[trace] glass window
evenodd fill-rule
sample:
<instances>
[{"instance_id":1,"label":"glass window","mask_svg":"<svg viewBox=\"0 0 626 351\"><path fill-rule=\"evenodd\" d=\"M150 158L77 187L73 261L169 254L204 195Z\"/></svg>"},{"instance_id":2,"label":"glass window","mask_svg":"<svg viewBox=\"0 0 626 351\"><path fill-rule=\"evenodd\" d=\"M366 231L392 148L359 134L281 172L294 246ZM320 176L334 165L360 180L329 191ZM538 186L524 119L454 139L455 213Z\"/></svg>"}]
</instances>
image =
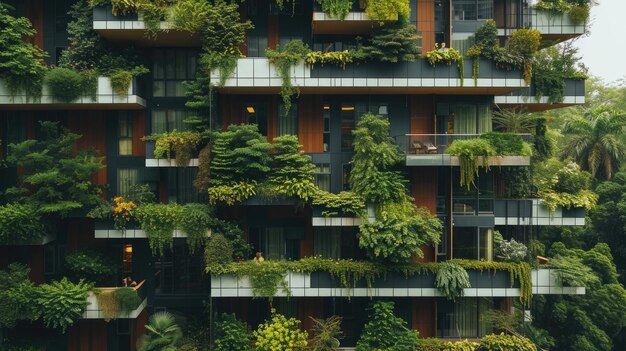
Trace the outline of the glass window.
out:
<instances>
[{"instance_id":1,"label":"glass window","mask_svg":"<svg viewBox=\"0 0 626 351\"><path fill-rule=\"evenodd\" d=\"M356 119L355 104L342 104L341 111L341 151L352 151L354 138L352 134L356 124Z\"/></svg>"},{"instance_id":2,"label":"glass window","mask_svg":"<svg viewBox=\"0 0 626 351\"><path fill-rule=\"evenodd\" d=\"M123 246L122 258L123 268L123 273L132 273L133 271L133 245L131 244L127 244Z\"/></svg>"},{"instance_id":3,"label":"glass window","mask_svg":"<svg viewBox=\"0 0 626 351\"><path fill-rule=\"evenodd\" d=\"M331 135L330 130L331 107L329 103L325 103L323 107L323 124L324 122L323 131L323 148L324 152L329 152L330 150Z\"/></svg>"},{"instance_id":4,"label":"glass window","mask_svg":"<svg viewBox=\"0 0 626 351\"><path fill-rule=\"evenodd\" d=\"M207 289L206 276L204 270L204 263L202 250L198 250L194 253L189 252L188 247L184 240L180 241L175 240L171 250L165 250L164 255L155 262L155 278L156 282L155 291L156 294L195 294L202 293ZM132 277L138 281L146 277Z\"/></svg>"},{"instance_id":5,"label":"glass window","mask_svg":"<svg viewBox=\"0 0 626 351\"><path fill-rule=\"evenodd\" d=\"M314 179L316 186L322 190L330 191L330 181L331 179L330 164L326 163L321 164L316 164L316 169L314 175Z\"/></svg>"},{"instance_id":6,"label":"glass window","mask_svg":"<svg viewBox=\"0 0 626 351\"><path fill-rule=\"evenodd\" d=\"M139 169L131 168L117 168L117 195L121 196L125 196L129 194L131 187L139 183Z\"/></svg>"},{"instance_id":7,"label":"glass window","mask_svg":"<svg viewBox=\"0 0 626 351\"><path fill-rule=\"evenodd\" d=\"M44 247L44 274L55 274L56 272L56 246L52 245L47 245L45 246Z\"/></svg>"},{"instance_id":8,"label":"glass window","mask_svg":"<svg viewBox=\"0 0 626 351\"><path fill-rule=\"evenodd\" d=\"M161 49L153 51L153 97L184 97L186 90L183 84L184 81L192 80L195 78L197 62L197 53L195 50L181 49Z\"/></svg>"},{"instance_id":9,"label":"glass window","mask_svg":"<svg viewBox=\"0 0 626 351\"><path fill-rule=\"evenodd\" d=\"M314 256L321 256L325 258L340 259L341 257L341 249L342 243L341 236L342 232L341 227L314 227Z\"/></svg>"},{"instance_id":10,"label":"glass window","mask_svg":"<svg viewBox=\"0 0 626 351\"><path fill-rule=\"evenodd\" d=\"M266 259L277 260L286 259L286 243L285 239L284 228L280 227L275 227L273 228L267 228L261 231L260 236L260 242L261 252L263 252L263 257Z\"/></svg>"},{"instance_id":11,"label":"glass window","mask_svg":"<svg viewBox=\"0 0 626 351\"><path fill-rule=\"evenodd\" d=\"M457 0L452 3L453 10L452 11L454 20L462 20L460 21L469 20L476 20L476 0Z\"/></svg>"},{"instance_id":12,"label":"glass window","mask_svg":"<svg viewBox=\"0 0 626 351\"><path fill-rule=\"evenodd\" d=\"M284 107L282 102L279 107L278 124L277 136L288 135L298 135L298 108L297 104L293 103L288 113L285 117L284 111Z\"/></svg>"},{"instance_id":13,"label":"glass window","mask_svg":"<svg viewBox=\"0 0 626 351\"><path fill-rule=\"evenodd\" d=\"M132 118L129 114L123 112L118 119L118 155L123 156L128 156L132 155L133 151Z\"/></svg>"},{"instance_id":14,"label":"glass window","mask_svg":"<svg viewBox=\"0 0 626 351\"><path fill-rule=\"evenodd\" d=\"M257 124L260 134L267 136L267 111L266 104L256 103L246 103L244 109L244 115L247 122L253 124Z\"/></svg>"},{"instance_id":15,"label":"glass window","mask_svg":"<svg viewBox=\"0 0 626 351\"><path fill-rule=\"evenodd\" d=\"M352 165L350 164L344 164L342 167L342 187L344 191L347 191L351 189L350 182L350 176Z\"/></svg>"},{"instance_id":16,"label":"glass window","mask_svg":"<svg viewBox=\"0 0 626 351\"><path fill-rule=\"evenodd\" d=\"M493 0L478 0L477 7L477 18L480 20L492 19L494 17L493 14Z\"/></svg>"},{"instance_id":17,"label":"glass window","mask_svg":"<svg viewBox=\"0 0 626 351\"><path fill-rule=\"evenodd\" d=\"M193 111L181 109L152 109L151 124L151 133L161 133L170 132L174 130L188 130L190 127L183 121L193 115Z\"/></svg>"},{"instance_id":18,"label":"glass window","mask_svg":"<svg viewBox=\"0 0 626 351\"><path fill-rule=\"evenodd\" d=\"M453 250L452 254L453 258L464 259L469 259L473 260L480 259L491 261L493 258L493 228L460 227L453 227L453 242L452 244Z\"/></svg>"},{"instance_id":19,"label":"glass window","mask_svg":"<svg viewBox=\"0 0 626 351\"><path fill-rule=\"evenodd\" d=\"M440 337L453 338L478 338L492 332L484 318L481 318L484 313L493 309L494 305L493 298L464 298L453 301L442 301L439 309L440 333Z\"/></svg>"},{"instance_id":20,"label":"glass window","mask_svg":"<svg viewBox=\"0 0 626 351\"><path fill-rule=\"evenodd\" d=\"M168 188L170 191L168 198L169 202L174 202L183 204L200 201L200 195L195 187L193 187L193 181L195 180L197 173L197 168L174 168L176 169L171 169L168 175Z\"/></svg>"}]
</instances>

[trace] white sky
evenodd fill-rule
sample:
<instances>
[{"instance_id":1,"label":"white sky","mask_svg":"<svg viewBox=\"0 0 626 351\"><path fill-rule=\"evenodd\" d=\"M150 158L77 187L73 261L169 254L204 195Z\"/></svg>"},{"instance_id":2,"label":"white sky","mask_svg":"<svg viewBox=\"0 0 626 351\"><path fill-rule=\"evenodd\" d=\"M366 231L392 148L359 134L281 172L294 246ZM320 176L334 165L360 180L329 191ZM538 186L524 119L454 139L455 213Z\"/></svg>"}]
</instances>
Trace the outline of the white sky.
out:
<instances>
[{"instance_id":1,"label":"white sky","mask_svg":"<svg viewBox=\"0 0 626 351\"><path fill-rule=\"evenodd\" d=\"M575 40L575 46L579 48L579 52L585 65L589 68L589 74L602 78L607 83L613 83L617 80L626 76L626 48L624 44L626 41L626 0L598 0L600 5L592 6L590 20L590 35Z\"/></svg>"}]
</instances>

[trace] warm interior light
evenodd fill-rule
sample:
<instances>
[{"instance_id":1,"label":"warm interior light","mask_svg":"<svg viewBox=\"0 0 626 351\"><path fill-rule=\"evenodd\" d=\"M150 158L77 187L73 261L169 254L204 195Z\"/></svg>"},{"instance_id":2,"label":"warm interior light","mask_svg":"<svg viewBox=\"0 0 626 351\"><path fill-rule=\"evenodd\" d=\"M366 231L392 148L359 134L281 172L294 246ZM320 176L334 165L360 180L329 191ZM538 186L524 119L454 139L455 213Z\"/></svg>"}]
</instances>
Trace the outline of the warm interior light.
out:
<instances>
[{"instance_id":1,"label":"warm interior light","mask_svg":"<svg viewBox=\"0 0 626 351\"><path fill-rule=\"evenodd\" d=\"M344 111L354 111L355 109L355 107L353 106L344 106L346 107L342 107L341 110Z\"/></svg>"},{"instance_id":2,"label":"warm interior light","mask_svg":"<svg viewBox=\"0 0 626 351\"><path fill-rule=\"evenodd\" d=\"M126 245L124 249L125 253L131 253L133 252L133 248L132 245Z\"/></svg>"},{"instance_id":3,"label":"warm interior light","mask_svg":"<svg viewBox=\"0 0 626 351\"><path fill-rule=\"evenodd\" d=\"M255 110L253 106L248 106L246 109L248 113L252 114L255 113Z\"/></svg>"},{"instance_id":4,"label":"warm interior light","mask_svg":"<svg viewBox=\"0 0 626 351\"><path fill-rule=\"evenodd\" d=\"M330 106L326 105L324 105L323 109L326 110L330 110Z\"/></svg>"}]
</instances>

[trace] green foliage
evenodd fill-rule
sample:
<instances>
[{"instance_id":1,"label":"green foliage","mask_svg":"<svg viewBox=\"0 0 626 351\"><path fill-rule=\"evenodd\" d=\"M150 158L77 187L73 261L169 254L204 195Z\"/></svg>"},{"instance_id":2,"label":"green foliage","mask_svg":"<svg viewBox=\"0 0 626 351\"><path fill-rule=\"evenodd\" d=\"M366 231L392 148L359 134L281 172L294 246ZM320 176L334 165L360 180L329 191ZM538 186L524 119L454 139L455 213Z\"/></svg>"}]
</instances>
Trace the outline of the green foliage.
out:
<instances>
[{"instance_id":1,"label":"green foliage","mask_svg":"<svg viewBox=\"0 0 626 351\"><path fill-rule=\"evenodd\" d=\"M17 144L9 144L10 153L6 160L13 166L21 167L24 171L19 179L18 186L7 189L7 194L19 202L25 203L39 209L40 213L64 215L72 210L95 205L101 202L100 195L101 189L91 182L92 176L98 172L103 166L101 158L95 156L92 151L86 150L73 151L74 144L82 137L59 126L57 122L42 121L38 132L39 140L30 139Z\"/></svg>"},{"instance_id":2,"label":"green foliage","mask_svg":"<svg viewBox=\"0 0 626 351\"><path fill-rule=\"evenodd\" d=\"M446 153L454 156L458 156L460 165L461 175L460 184L469 190L474 184L475 176L477 176L481 166L485 168L485 172L489 170L489 157L497 155L497 153L495 149L488 140L481 138L474 139L460 139L456 140L446 149Z\"/></svg>"},{"instance_id":3,"label":"green foliage","mask_svg":"<svg viewBox=\"0 0 626 351\"><path fill-rule=\"evenodd\" d=\"M317 319L309 316L313 322L312 333L313 331L313 336L309 341L309 348L313 351L335 351L339 348L340 344L339 340L342 336L341 326L342 318L337 316L332 316L326 319Z\"/></svg>"},{"instance_id":4,"label":"green foliage","mask_svg":"<svg viewBox=\"0 0 626 351\"><path fill-rule=\"evenodd\" d=\"M153 256L162 256L165 248L171 248L173 244L173 230L182 210L181 206L174 204L146 204L138 207L135 211L135 217L147 235Z\"/></svg>"},{"instance_id":5,"label":"green foliage","mask_svg":"<svg viewBox=\"0 0 626 351\"><path fill-rule=\"evenodd\" d=\"M365 13L370 19L380 21L395 21L401 19L405 19L410 17L410 5L408 0L366 0Z\"/></svg>"},{"instance_id":6,"label":"green foliage","mask_svg":"<svg viewBox=\"0 0 626 351\"><path fill-rule=\"evenodd\" d=\"M150 317L149 322L146 326L146 332L139 342L139 351L176 351L182 340L182 330L175 322L174 318L169 312L156 312Z\"/></svg>"},{"instance_id":7,"label":"green foliage","mask_svg":"<svg viewBox=\"0 0 626 351\"><path fill-rule=\"evenodd\" d=\"M208 265L214 265L225 264L232 261L233 255L233 247L231 243L221 234L214 234L208 241L205 251L205 263Z\"/></svg>"},{"instance_id":8,"label":"green foliage","mask_svg":"<svg viewBox=\"0 0 626 351\"><path fill-rule=\"evenodd\" d=\"M591 177L588 173L581 170L577 163L571 162L563 164L557 161L547 162L544 168L538 168L538 174L535 178L535 182L539 188L538 196L542 198L542 203L552 211L554 211L558 205L566 208L577 207L582 207L588 209L593 209L596 205L598 196L589 189Z\"/></svg>"},{"instance_id":9,"label":"green foliage","mask_svg":"<svg viewBox=\"0 0 626 351\"><path fill-rule=\"evenodd\" d=\"M198 155L198 170L195 178L193 182L193 185L199 193L206 193L210 185L211 179L211 158L212 154L211 150L211 145L208 145L201 149Z\"/></svg>"},{"instance_id":10,"label":"green foliage","mask_svg":"<svg viewBox=\"0 0 626 351\"><path fill-rule=\"evenodd\" d=\"M62 102L71 102L79 98L84 95L95 95L93 90L90 92L86 91L86 87L90 87L93 89L93 77L88 77L78 72L76 72L70 69L60 67L51 70L46 74L45 81L46 86L48 87L52 97Z\"/></svg>"},{"instance_id":11,"label":"green foliage","mask_svg":"<svg viewBox=\"0 0 626 351\"><path fill-rule=\"evenodd\" d=\"M463 86L464 78L464 62L463 57L459 51L453 48L448 48L441 51L436 43L434 50L428 51L425 56L429 62L433 67L440 63L444 63L450 66L453 62L457 63L460 81L460 85Z\"/></svg>"},{"instance_id":12,"label":"green foliage","mask_svg":"<svg viewBox=\"0 0 626 351\"><path fill-rule=\"evenodd\" d=\"M354 2L354 0L316 0L322 7L322 11L329 15L331 17L339 19L344 20L351 10Z\"/></svg>"},{"instance_id":13,"label":"green foliage","mask_svg":"<svg viewBox=\"0 0 626 351\"><path fill-rule=\"evenodd\" d=\"M353 192L343 191L338 194L335 194L323 191L318 191L311 204L324 207L322 214L324 216L335 216L339 214L350 214L358 216L363 216L365 209L365 205L364 200Z\"/></svg>"},{"instance_id":14,"label":"green foliage","mask_svg":"<svg viewBox=\"0 0 626 351\"><path fill-rule=\"evenodd\" d=\"M532 68L533 70L532 60L536 52L538 51L541 40L541 34L538 30L532 29L518 29L512 33L508 43L511 54L521 57L524 67L523 77L527 85L530 84L532 77Z\"/></svg>"},{"instance_id":15,"label":"green foliage","mask_svg":"<svg viewBox=\"0 0 626 351\"><path fill-rule=\"evenodd\" d=\"M174 151L176 156L176 163L178 167L187 167L194 153L202 141L202 137L199 132L187 131L179 131L175 129L173 131L147 137L143 140L155 140L155 146L154 155L156 159L164 158L171 159L171 152Z\"/></svg>"},{"instance_id":16,"label":"green foliage","mask_svg":"<svg viewBox=\"0 0 626 351\"><path fill-rule=\"evenodd\" d=\"M623 113L603 108L596 110L590 110L582 116L576 116L567 119L563 127L563 133L567 138L561 153L562 158L571 157L580 165L582 169L590 172L595 177L599 179L611 179L613 175L620 167L622 160L626 159L626 145L622 137L626 126L626 117Z\"/></svg>"},{"instance_id":17,"label":"green foliage","mask_svg":"<svg viewBox=\"0 0 626 351\"><path fill-rule=\"evenodd\" d=\"M477 30L475 34L475 43L481 47L485 52L492 52L494 47L498 47L498 42L497 35L498 37L497 24L493 19L489 19L484 22Z\"/></svg>"},{"instance_id":18,"label":"green foliage","mask_svg":"<svg viewBox=\"0 0 626 351\"><path fill-rule=\"evenodd\" d=\"M271 63L276 66L278 73L282 80L281 93L284 106L284 115L287 116L290 110L292 102L292 98L299 95L299 89L297 86L293 86L291 79L291 67L304 60L311 51L309 47L300 40L293 40L286 44L284 48L277 47L277 50L266 49L266 55Z\"/></svg>"},{"instance_id":19,"label":"green foliage","mask_svg":"<svg viewBox=\"0 0 626 351\"><path fill-rule=\"evenodd\" d=\"M230 206L244 201L255 195L256 195L256 188L257 184L255 180L248 182L233 182L227 185L213 186L208 189L209 202L211 205L215 205L219 203L224 203Z\"/></svg>"},{"instance_id":20,"label":"green foliage","mask_svg":"<svg viewBox=\"0 0 626 351\"><path fill-rule=\"evenodd\" d=\"M64 333L68 327L74 324L77 320L81 318L88 304L87 298L89 293L94 289L92 285L81 281L75 285L66 278L62 280L40 285L36 290L36 296L34 300L36 312L36 315L40 316L47 328L58 328Z\"/></svg>"},{"instance_id":21,"label":"green foliage","mask_svg":"<svg viewBox=\"0 0 626 351\"><path fill-rule=\"evenodd\" d=\"M34 36L36 32L32 26L31 22L25 17L16 18L10 15L6 4L0 4L0 21L3 25L0 29L0 77L4 82L10 95L15 96L21 91L25 92L27 96L37 97L41 96L41 91L46 68L43 64L43 60L45 56L44 51L33 44L24 41L24 38L30 38Z\"/></svg>"},{"instance_id":22,"label":"green foliage","mask_svg":"<svg viewBox=\"0 0 626 351\"><path fill-rule=\"evenodd\" d=\"M499 110L494 110L492 120L493 118L494 127L501 132L512 133L531 133L536 127L537 122L540 118L535 115L515 109L497 109Z\"/></svg>"},{"instance_id":23,"label":"green foliage","mask_svg":"<svg viewBox=\"0 0 626 351\"><path fill-rule=\"evenodd\" d=\"M238 320L234 314L227 314L225 313L221 315L221 319L215 323L215 334L214 351L251 351L251 339L246 329L246 325L242 322Z\"/></svg>"},{"instance_id":24,"label":"green foliage","mask_svg":"<svg viewBox=\"0 0 626 351\"><path fill-rule=\"evenodd\" d=\"M119 311L123 314L127 314L133 311L139 307L142 302L135 289L131 287L122 287L114 290L115 297L117 301L119 307Z\"/></svg>"},{"instance_id":25,"label":"green foliage","mask_svg":"<svg viewBox=\"0 0 626 351\"><path fill-rule=\"evenodd\" d=\"M437 338L429 338L425 339L419 339L419 342L417 350L420 351L472 351L477 350L479 345L477 342L473 342L466 340L453 342L444 340Z\"/></svg>"},{"instance_id":26,"label":"green foliage","mask_svg":"<svg viewBox=\"0 0 626 351\"><path fill-rule=\"evenodd\" d=\"M480 340L480 350L489 351L537 351L536 346L529 340L521 336L513 335L509 335L503 333L499 334L493 334L487 335Z\"/></svg>"},{"instance_id":27,"label":"green foliage","mask_svg":"<svg viewBox=\"0 0 626 351\"><path fill-rule=\"evenodd\" d=\"M112 259L99 252L88 250L79 250L68 254L65 258L65 267L71 272L73 277L77 280L83 280L94 283L101 283L113 275L117 273L117 266Z\"/></svg>"},{"instance_id":28,"label":"green foliage","mask_svg":"<svg viewBox=\"0 0 626 351\"><path fill-rule=\"evenodd\" d=\"M480 138L488 140L495 150L497 156L532 156L532 149L528 143L524 142L521 136L509 133L490 132L480 135Z\"/></svg>"},{"instance_id":29,"label":"green foliage","mask_svg":"<svg viewBox=\"0 0 626 351\"><path fill-rule=\"evenodd\" d=\"M374 303L370 309L369 320L365 325L356 346L356 351L374 351L378 350L397 351L414 351L418 344L418 340L417 333L407 327L407 323L401 318L394 315L394 303L380 301Z\"/></svg>"},{"instance_id":30,"label":"green foliage","mask_svg":"<svg viewBox=\"0 0 626 351\"><path fill-rule=\"evenodd\" d=\"M18 320L25 319L31 319L35 318L32 298L34 298L34 284L30 282L28 277L30 270L28 266L18 263L12 263L4 270L0 270L0 327L7 328L12 328Z\"/></svg>"},{"instance_id":31,"label":"green foliage","mask_svg":"<svg viewBox=\"0 0 626 351\"><path fill-rule=\"evenodd\" d=\"M213 208L207 205L192 203L190 203L182 206L182 210L178 214L175 226L187 236L186 240L190 253L194 253L198 248L202 247L206 243L209 229L212 225L215 219Z\"/></svg>"},{"instance_id":32,"label":"green foliage","mask_svg":"<svg viewBox=\"0 0 626 351\"><path fill-rule=\"evenodd\" d=\"M46 229L40 212L34 206L26 204L11 203L0 207L0 243L5 244L16 243L26 241L43 237L46 233Z\"/></svg>"},{"instance_id":33,"label":"green foliage","mask_svg":"<svg viewBox=\"0 0 626 351\"><path fill-rule=\"evenodd\" d=\"M315 168L310 156L302 154L297 136L289 135L284 135L273 139L272 168L270 172L268 181L275 189L277 193L282 194L288 197L296 196L305 202L316 195L317 189L314 183L313 175Z\"/></svg>"},{"instance_id":34,"label":"green foliage","mask_svg":"<svg viewBox=\"0 0 626 351\"><path fill-rule=\"evenodd\" d=\"M530 167L509 166L505 166L501 167L497 167L504 182L504 191L501 195L504 197L513 199L518 198L529 198L532 192L532 179Z\"/></svg>"},{"instance_id":35,"label":"green foliage","mask_svg":"<svg viewBox=\"0 0 626 351\"><path fill-rule=\"evenodd\" d=\"M360 53L366 60L376 62L389 62L393 63L402 62L413 62L417 60L419 56L420 48L416 43L421 37L417 34L416 26L401 20L400 22L389 26L385 26L378 30L373 34L369 44L362 47ZM378 2L388 2L384 0L371 0ZM394 1L387 1L391 3Z\"/></svg>"},{"instance_id":36,"label":"green foliage","mask_svg":"<svg viewBox=\"0 0 626 351\"><path fill-rule=\"evenodd\" d=\"M120 69L115 71L110 74L110 80L113 93L119 96L124 97L128 95L128 91L133 77L149 73L149 70L143 66L139 66L131 70L126 70Z\"/></svg>"},{"instance_id":37,"label":"green foliage","mask_svg":"<svg viewBox=\"0 0 626 351\"><path fill-rule=\"evenodd\" d=\"M223 235L230 243L232 246L233 251L232 254L234 258L238 259L242 259L248 257L252 249L251 245L245 240L243 231L235 224L233 223L217 219L215 219L211 227L212 232L212 236L219 234Z\"/></svg>"},{"instance_id":38,"label":"green foliage","mask_svg":"<svg viewBox=\"0 0 626 351\"><path fill-rule=\"evenodd\" d=\"M497 257L501 257L504 261L509 262L515 262L517 263L524 262L528 256L528 248L524 244L513 239L509 240L504 240L497 230L494 234L494 251Z\"/></svg>"},{"instance_id":39,"label":"green foliage","mask_svg":"<svg viewBox=\"0 0 626 351\"><path fill-rule=\"evenodd\" d=\"M565 256L557 255L550 260L550 267L555 268L560 284L567 286L579 287L577 286L589 287L597 285L599 282L598 276L594 275L592 269L583 264L582 259L574 256Z\"/></svg>"},{"instance_id":40,"label":"green foliage","mask_svg":"<svg viewBox=\"0 0 626 351\"><path fill-rule=\"evenodd\" d=\"M260 351L280 351L303 350L307 345L308 332L304 331L300 331L299 328L300 321L294 318L287 318L272 309L272 315L270 319L259 325L258 329L253 332L255 350Z\"/></svg>"},{"instance_id":41,"label":"green foliage","mask_svg":"<svg viewBox=\"0 0 626 351\"><path fill-rule=\"evenodd\" d=\"M445 296L448 300L456 300L464 295L464 288L470 288L469 276L466 270L459 265L453 262L448 261L440 264L435 279L435 285L439 292Z\"/></svg>"},{"instance_id":42,"label":"green foliage","mask_svg":"<svg viewBox=\"0 0 626 351\"><path fill-rule=\"evenodd\" d=\"M569 11L568 15L571 21L576 24L585 24L585 23L589 17L590 13L590 9L589 6L582 5L584 6L572 6Z\"/></svg>"},{"instance_id":43,"label":"green foliage","mask_svg":"<svg viewBox=\"0 0 626 351\"><path fill-rule=\"evenodd\" d=\"M317 64L325 65L326 64L332 64L341 67L345 70L346 64L354 62L353 51L347 50L342 51L334 51L326 52L316 51L312 51L306 54L304 61L309 65L313 66Z\"/></svg>"}]
</instances>

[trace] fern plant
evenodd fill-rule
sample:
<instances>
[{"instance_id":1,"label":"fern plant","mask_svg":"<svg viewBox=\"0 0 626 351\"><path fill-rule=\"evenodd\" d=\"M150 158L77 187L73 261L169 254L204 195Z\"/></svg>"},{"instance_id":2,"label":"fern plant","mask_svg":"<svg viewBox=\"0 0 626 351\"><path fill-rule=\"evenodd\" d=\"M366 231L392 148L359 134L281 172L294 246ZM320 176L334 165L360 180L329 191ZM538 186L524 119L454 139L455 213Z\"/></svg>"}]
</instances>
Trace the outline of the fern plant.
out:
<instances>
[{"instance_id":1,"label":"fern plant","mask_svg":"<svg viewBox=\"0 0 626 351\"><path fill-rule=\"evenodd\" d=\"M55 281L49 284L42 284L36 289L35 308L38 314L48 328L57 328L64 332L79 319L81 318L88 304L87 297L92 290L93 286L81 280L79 283L75 284L65 278L60 281Z\"/></svg>"},{"instance_id":2,"label":"fern plant","mask_svg":"<svg viewBox=\"0 0 626 351\"><path fill-rule=\"evenodd\" d=\"M463 289L471 287L467 271L459 265L453 262L442 262L439 267L436 274L435 285L438 290L449 300L454 300L464 295Z\"/></svg>"}]
</instances>

